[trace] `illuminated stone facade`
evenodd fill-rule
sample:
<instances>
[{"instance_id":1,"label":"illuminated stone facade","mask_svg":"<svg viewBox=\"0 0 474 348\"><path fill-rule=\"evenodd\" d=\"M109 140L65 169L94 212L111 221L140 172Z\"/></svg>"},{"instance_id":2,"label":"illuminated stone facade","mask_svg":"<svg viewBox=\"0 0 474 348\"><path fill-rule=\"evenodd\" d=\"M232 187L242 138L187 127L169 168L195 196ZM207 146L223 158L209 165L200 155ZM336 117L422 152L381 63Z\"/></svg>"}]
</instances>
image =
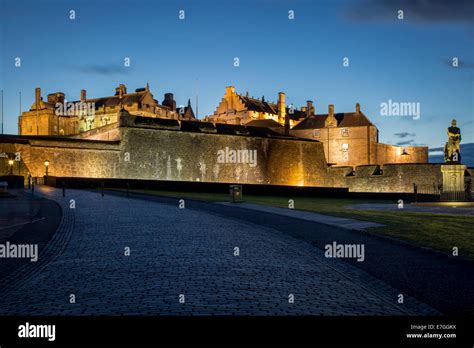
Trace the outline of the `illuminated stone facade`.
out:
<instances>
[{"instance_id":1,"label":"illuminated stone facade","mask_svg":"<svg viewBox=\"0 0 474 348\"><path fill-rule=\"evenodd\" d=\"M155 118L194 120L195 118L189 99L187 106L181 105L177 106L172 93L166 93L163 101L160 105L150 91L148 84L145 88L136 89L134 93L128 93L125 85L122 84L116 88L115 96L88 99L85 90L81 91L79 100L68 102L65 98L65 94L61 92L49 94L45 102L41 96L41 89L36 87L35 100L29 111L23 112L19 120L19 135L67 135L76 134L117 122L117 113L122 108L137 115Z\"/></svg>"},{"instance_id":2,"label":"illuminated stone facade","mask_svg":"<svg viewBox=\"0 0 474 348\"><path fill-rule=\"evenodd\" d=\"M325 156L328 164L342 166L352 166L393 163L428 163L428 148L412 146L403 148L378 142L378 129L360 110L360 105L356 103L356 111L351 113L334 113L334 105L329 105L328 114L315 114L315 108L312 101L308 100L307 104L299 109L286 105L285 93L279 93L277 103L266 102L265 98L257 99L236 93L233 86L228 86L223 98L212 115L204 119L207 121L216 123L237 124L246 124L270 128L275 131L284 134L290 134L299 138L315 140L323 143Z\"/></svg>"},{"instance_id":3,"label":"illuminated stone facade","mask_svg":"<svg viewBox=\"0 0 474 348\"><path fill-rule=\"evenodd\" d=\"M256 120L273 120L284 126L287 121L291 128L306 117L306 113L293 107L286 105L285 97L285 93L279 92L277 103L267 102L264 97L257 99L249 96L248 93L244 96L235 92L234 86L228 86L222 99L213 115L207 117L203 120L215 123L240 124L244 124Z\"/></svg>"},{"instance_id":4,"label":"illuminated stone facade","mask_svg":"<svg viewBox=\"0 0 474 348\"><path fill-rule=\"evenodd\" d=\"M354 113L334 113L334 105L329 105L327 114L310 115L290 130L290 134L300 138L316 140L323 143L326 160L329 164L343 166L378 165L404 163L428 163L428 147L419 147L415 146L403 147L380 143L378 140L379 136L377 127L361 112L358 102Z\"/></svg>"},{"instance_id":5,"label":"illuminated stone facade","mask_svg":"<svg viewBox=\"0 0 474 348\"><path fill-rule=\"evenodd\" d=\"M162 180L260 184L331 187L345 187L354 192L413 192L413 184L436 186L442 184L441 164L398 164L351 166L328 166L325 159L324 144L318 141L301 139L279 134L266 128L191 121L181 121L130 115L123 110L117 117L119 122L70 137L38 136L0 136L0 153L12 156L16 153L21 154L21 161L15 162L13 172L21 171L21 175L39 177L45 174L45 161L49 160L49 175L60 177L95 178L110 178L134 180ZM218 152L227 148L256 151L257 161L255 166L244 163L218 163ZM0 158L0 173L8 174L8 160Z\"/></svg>"}]
</instances>

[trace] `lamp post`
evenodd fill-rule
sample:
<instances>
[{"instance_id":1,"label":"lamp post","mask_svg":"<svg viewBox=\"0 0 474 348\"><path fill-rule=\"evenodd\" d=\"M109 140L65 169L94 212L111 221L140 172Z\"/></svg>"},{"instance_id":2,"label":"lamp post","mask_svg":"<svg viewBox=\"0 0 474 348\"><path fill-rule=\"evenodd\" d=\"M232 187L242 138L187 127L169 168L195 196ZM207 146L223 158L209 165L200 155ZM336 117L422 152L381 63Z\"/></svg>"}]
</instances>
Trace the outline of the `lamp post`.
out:
<instances>
[{"instance_id":1,"label":"lamp post","mask_svg":"<svg viewBox=\"0 0 474 348\"><path fill-rule=\"evenodd\" d=\"M10 169L10 175L13 175L13 166L14 162L11 158L8 163L9 163Z\"/></svg>"},{"instance_id":2,"label":"lamp post","mask_svg":"<svg viewBox=\"0 0 474 348\"><path fill-rule=\"evenodd\" d=\"M46 159L44 163L45 167L45 176L49 176L48 175L49 161L47 160Z\"/></svg>"}]
</instances>

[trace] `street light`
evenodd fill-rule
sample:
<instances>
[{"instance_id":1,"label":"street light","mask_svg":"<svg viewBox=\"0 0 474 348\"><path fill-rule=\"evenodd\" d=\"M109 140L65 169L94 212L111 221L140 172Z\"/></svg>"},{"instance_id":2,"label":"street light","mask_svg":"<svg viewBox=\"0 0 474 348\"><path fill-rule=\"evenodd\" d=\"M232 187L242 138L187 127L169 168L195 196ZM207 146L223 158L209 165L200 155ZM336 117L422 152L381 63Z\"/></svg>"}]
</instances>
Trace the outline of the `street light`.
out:
<instances>
[{"instance_id":1,"label":"street light","mask_svg":"<svg viewBox=\"0 0 474 348\"><path fill-rule=\"evenodd\" d=\"M48 173L49 161L47 160L46 159L44 163L45 167L45 175L48 176Z\"/></svg>"},{"instance_id":2,"label":"street light","mask_svg":"<svg viewBox=\"0 0 474 348\"><path fill-rule=\"evenodd\" d=\"M13 174L12 169L13 171L13 166L14 162L11 158L8 163L9 163L10 169L10 175L11 175Z\"/></svg>"}]
</instances>

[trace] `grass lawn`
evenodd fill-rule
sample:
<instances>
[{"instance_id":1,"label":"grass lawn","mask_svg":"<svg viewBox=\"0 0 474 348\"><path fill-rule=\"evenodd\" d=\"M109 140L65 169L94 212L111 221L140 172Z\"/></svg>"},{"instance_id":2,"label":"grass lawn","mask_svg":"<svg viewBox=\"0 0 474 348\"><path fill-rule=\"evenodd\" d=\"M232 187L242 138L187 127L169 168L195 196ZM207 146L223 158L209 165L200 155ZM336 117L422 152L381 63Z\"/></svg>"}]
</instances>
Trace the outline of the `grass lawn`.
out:
<instances>
[{"instance_id":1,"label":"grass lawn","mask_svg":"<svg viewBox=\"0 0 474 348\"><path fill-rule=\"evenodd\" d=\"M317 198L301 197L293 199L295 203L295 209L311 211L336 216L346 217L381 223L383 227L369 229L367 232L386 235L398 239L407 241L414 244L431 248L451 254L453 247L458 247L460 257L474 259L474 216L469 216L425 213L401 211L370 211L348 208L349 205L367 203L397 203L392 201L376 201L347 199ZM131 191L170 197L185 198L206 201L228 201L228 194L171 192L165 191L143 191L131 190ZM291 197L252 196L244 195L245 202L288 208L288 201Z\"/></svg>"}]
</instances>

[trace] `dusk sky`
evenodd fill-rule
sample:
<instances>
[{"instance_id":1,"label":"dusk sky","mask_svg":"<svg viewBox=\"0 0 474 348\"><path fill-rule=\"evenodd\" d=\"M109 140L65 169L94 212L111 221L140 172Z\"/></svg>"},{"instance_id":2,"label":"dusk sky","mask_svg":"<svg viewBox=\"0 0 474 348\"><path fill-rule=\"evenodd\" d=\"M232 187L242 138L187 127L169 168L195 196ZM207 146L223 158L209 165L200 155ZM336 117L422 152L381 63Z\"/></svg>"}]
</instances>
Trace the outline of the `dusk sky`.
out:
<instances>
[{"instance_id":1,"label":"dusk sky","mask_svg":"<svg viewBox=\"0 0 474 348\"><path fill-rule=\"evenodd\" d=\"M474 142L474 1L287 1L280 0L200 1L44 1L0 0L1 37L0 88L4 90L4 133L17 134L17 119L19 112L19 92L22 91L22 110L28 110L34 100L34 87L41 87L43 98L49 93L63 91L70 102L79 99L80 89L86 89L89 98L113 95L118 84L124 83L130 92L149 83L155 98L161 103L165 92L173 92L178 104L185 104L190 97L195 111L197 79L199 92L199 117L212 114L223 96L226 85L234 85L238 92L276 101L279 90L286 93L287 101L299 108L309 99L314 101L317 113L326 113L328 104L335 104L335 112L354 111L356 102L361 103L361 109L379 128L381 142L439 147L447 140L446 130L454 116L463 133L463 143ZM420 118L380 115L380 104L388 101L420 103ZM451 67L453 57L459 58L459 68ZM404 10L404 20L397 19L397 9ZM130 57L131 67L124 67L124 57ZM178 19L179 10L185 10L185 20ZM21 57L21 67L15 67L15 57ZM290 9L296 14L294 20L287 19ZM69 20L69 10L76 12L75 20ZM240 58L240 67L234 67L234 57ZM349 67L342 66L344 57L349 58Z\"/></svg>"}]
</instances>

